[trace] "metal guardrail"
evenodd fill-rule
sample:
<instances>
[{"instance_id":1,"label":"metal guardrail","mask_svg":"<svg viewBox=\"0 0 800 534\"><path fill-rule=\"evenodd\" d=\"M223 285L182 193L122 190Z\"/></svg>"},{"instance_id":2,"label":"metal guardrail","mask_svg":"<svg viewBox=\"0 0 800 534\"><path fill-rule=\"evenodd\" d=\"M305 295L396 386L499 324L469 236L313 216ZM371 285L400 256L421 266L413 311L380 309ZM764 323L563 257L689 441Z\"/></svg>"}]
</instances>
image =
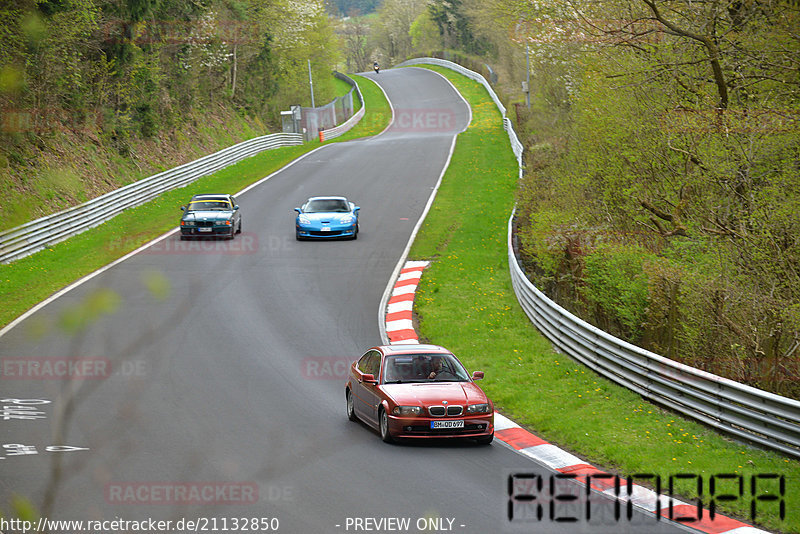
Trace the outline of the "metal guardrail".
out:
<instances>
[{"instance_id":1,"label":"metal guardrail","mask_svg":"<svg viewBox=\"0 0 800 534\"><path fill-rule=\"evenodd\" d=\"M301 134L289 134L277 133L263 136L245 141L185 164L127 185L74 207L49 215L0 233L0 263L6 263L29 255L107 221L127 208L137 206L169 190L184 186L199 178L268 149L299 145L303 143Z\"/></svg>"},{"instance_id":2,"label":"metal guardrail","mask_svg":"<svg viewBox=\"0 0 800 534\"><path fill-rule=\"evenodd\" d=\"M398 67L426 64L441 66L455 71L483 85L496 105L502 116L504 128L508 135L511 146L518 163L520 179L522 177L523 169L523 146L518 138L511 121L507 116L507 110L487 80L480 74L451 61L435 58L415 58L399 63Z\"/></svg>"},{"instance_id":3,"label":"metal guardrail","mask_svg":"<svg viewBox=\"0 0 800 534\"><path fill-rule=\"evenodd\" d=\"M361 105L361 108L352 117L342 124L330 129L324 130L324 139L329 140L340 136L355 126L365 114L365 104L363 96L357 83L351 78L339 72L334 72L334 76L345 81L354 87L351 91L355 90L356 94Z\"/></svg>"},{"instance_id":4,"label":"metal guardrail","mask_svg":"<svg viewBox=\"0 0 800 534\"><path fill-rule=\"evenodd\" d=\"M513 288L522 308L534 324L558 349L605 377L639 394L643 397L729 434L800 459L800 401L761 390L677 362L621 340L576 317L547 297L530 282L520 266L513 246L513 212L508 224L508 258ZM449 61L430 58L421 58L401 63L400 66L425 63L443 66L465 75L485 86L503 114L504 126L522 171L522 146L517 137L501 103L483 76Z\"/></svg>"},{"instance_id":5,"label":"metal guardrail","mask_svg":"<svg viewBox=\"0 0 800 534\"><path fill-rule=\"evenodd\" d=\"M245 141L185 164L127 185L74 207L35 220L5 231L0 232L0 263L8 263L53 245L106 221L128 208L140 205L167 191L187 185L193 181L265 150L303 144L303 134L278 133L263 136ZM361 104L361 109L343 124L325 132L327 139L338 137L354 126L365 115L365 103L358 84L346 75L334 71L335 76L351 84Z\"/></svg>"},{"instance_id":6,"label":"metal guardrail","mask_svg":"<svg viewBox=\"0 0 800 534\"><path fill-rule=\"evenodd\" d=\"M521 306L535 326L560 350L607 378L630 389L644 397L727 433L800 459L800 401L763 391L680 363L618 339L573 315L547 297L530 282L519 265L513 246L513 213L508 226L508 257L513 287Z\"/></svg>"}]
</instances>

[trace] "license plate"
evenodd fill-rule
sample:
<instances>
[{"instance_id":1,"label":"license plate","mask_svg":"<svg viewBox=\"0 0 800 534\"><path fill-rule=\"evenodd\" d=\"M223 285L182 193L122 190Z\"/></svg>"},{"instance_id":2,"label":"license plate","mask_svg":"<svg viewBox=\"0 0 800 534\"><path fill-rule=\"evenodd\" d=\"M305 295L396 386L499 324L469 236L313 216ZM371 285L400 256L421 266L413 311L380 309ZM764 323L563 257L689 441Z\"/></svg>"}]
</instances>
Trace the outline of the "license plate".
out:
<instances>
[{"instance_id":1,"label":"license plate","mask_svg":"<svg viewBox=\"0 0 800 534\"><path fill-rule=\"evenodd\" d=\"M438 420L436 421L431 421L430 426L431 429L456 429L464 427L464 420Z\"/></svg>"},{"instance_id":2,"label":"license plate","mask_svg":"<svg viewBox=\"0 0 800 534\"><path fill-rule=\"evenodd\" d=\"M332 229L329 227L323 227L322 226L321 231L326 232L330 231Z\"/></svg>"},{"instance_id":3,"label":"license plate","mask_svg":"<svg viewBox=\"0 0 800 534\"><path fill-rule=\"evenodd\" d=\"M204 227L198 228L198 231L201 232L211 232L212 230L212 228Z\"/></svg>"}]
</instances>

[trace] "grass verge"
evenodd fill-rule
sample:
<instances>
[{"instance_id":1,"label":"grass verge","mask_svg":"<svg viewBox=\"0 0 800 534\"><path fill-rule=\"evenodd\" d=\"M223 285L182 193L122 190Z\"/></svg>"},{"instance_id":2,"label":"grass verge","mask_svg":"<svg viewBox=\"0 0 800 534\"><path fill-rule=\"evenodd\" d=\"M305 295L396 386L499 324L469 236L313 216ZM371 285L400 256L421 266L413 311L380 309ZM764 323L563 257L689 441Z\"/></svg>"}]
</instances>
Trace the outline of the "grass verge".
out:
<instances>
[{"instance_id":1,"label":"grass verge","mask_svg":"<svg viewBox=\"0 0 800 534\"><path fill-rule=\"evenodd\" d=\"M101 225L37 253L9 264L0 265L0 326L4 326L40 301L76 280L124 255L176 226L180 218L180 207L194 194L211 191L236 192L286 165L298 157L320 146L317 141L300 146L269 150L202 178L183 188L172 190L141 206L127 210ZM338 142L377 134L387 126L391 117L390 107L381 90L371 80L357 76L367 108L366 116L350 132L330 142Z\"/></svg>"},{"instance_id":2,"label":"grass verge","mask_svg":"<svg viewBox=\"0 0 800 534\"><path fill-rule=\"evenodd\" d=\"M665 494L670 475L691 474L702 477L702 505L709 506L709 477L729 473L741 476L745 493L733 502L716 502L718 511L775 530L800 533L800 462L737 442L708 428L644 401L640 396L605 379L562 354L555 353L548 341L534 328L516 300L509 275L506 244L507 220L513 207L518 171L497 109L482 86L445 68L429 67L449 78L472 106L473 120L468 130L461 135L435 201L413 245L409 259L433 261L422 278L415 303L422 338L452 349L470 370L483 369L487 375L481 385L503 413L545 439L610 472L625 475L651 473L661 476ZM750 489L755 476L773 474L785 477L785 493L775 501L755 500ZM698 499L696 480L676 480L675 491L683 500ZM777 481L757 478L755 496L776 496L779 492ZM716 494L738 494L737 480L717 481ZM785 505L785 519L779 517L781 498ZM751 516L751 504L756 503L756 521Z\"/></svg>"}]
</instances>

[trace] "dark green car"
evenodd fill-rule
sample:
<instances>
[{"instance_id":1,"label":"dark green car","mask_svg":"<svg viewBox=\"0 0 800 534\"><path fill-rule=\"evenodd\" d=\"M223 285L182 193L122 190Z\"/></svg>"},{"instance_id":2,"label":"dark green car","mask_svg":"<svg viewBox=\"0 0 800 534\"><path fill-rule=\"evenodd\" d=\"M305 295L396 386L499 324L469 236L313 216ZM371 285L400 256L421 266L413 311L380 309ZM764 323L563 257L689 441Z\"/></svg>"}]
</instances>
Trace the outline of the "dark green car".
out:
<instances>
[{"instance_id":1,"label":"dark green car","mask_svg":"<svg viewBox=\"0 0 800 534\"><path fill-rule=\"evenodd\" d=\"M218 237L223 236L229 239L233 239L236 233L241 233L242 227L242 219L239 207L231 194L201 194L193 196L189 203L181 208L184 212L180 223L181 239L186 239L192 237Z\"/></svg>"}]
</instances>

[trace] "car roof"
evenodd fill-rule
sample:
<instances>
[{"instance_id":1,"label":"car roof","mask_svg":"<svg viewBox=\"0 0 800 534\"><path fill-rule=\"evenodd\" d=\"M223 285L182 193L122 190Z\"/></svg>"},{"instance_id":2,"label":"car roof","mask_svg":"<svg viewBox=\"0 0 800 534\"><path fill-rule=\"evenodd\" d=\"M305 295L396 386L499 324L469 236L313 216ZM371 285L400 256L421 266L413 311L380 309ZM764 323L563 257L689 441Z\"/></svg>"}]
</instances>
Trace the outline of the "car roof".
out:
<instances>
[{"instance_id":1,"label":"car roof","mask_svg":"<svg viewBox=\"0 0 800 534\"><path fill-rule=\"evenodd\" d=\"M383 345L375 347L375 349L380 350L385 355L408 354L418 354L422 353L439 354L452 354L452 352L440 346L429 344L412 344Z\"/></svg>"},{"instance_id":2,"label":"car roof","mask_svg":"<svg viewBox=\"0 0 800 534\"><path fill-rule=\"evenodd\" d=\"M347 198L342 196L317 196L313 197L309 197L308 201L317 200L342 200L347 201Z\"/></svg>"},{"instance_id":3,"label":"car roof","mask_svg":"<svg viewBox=\"0 0 800 534\"><path fill-rule=\"evenodd\" d=\"M230 200L231 195L227 194L197 194L192 197L192 200Z\"/></svg>"}]
</instances>

